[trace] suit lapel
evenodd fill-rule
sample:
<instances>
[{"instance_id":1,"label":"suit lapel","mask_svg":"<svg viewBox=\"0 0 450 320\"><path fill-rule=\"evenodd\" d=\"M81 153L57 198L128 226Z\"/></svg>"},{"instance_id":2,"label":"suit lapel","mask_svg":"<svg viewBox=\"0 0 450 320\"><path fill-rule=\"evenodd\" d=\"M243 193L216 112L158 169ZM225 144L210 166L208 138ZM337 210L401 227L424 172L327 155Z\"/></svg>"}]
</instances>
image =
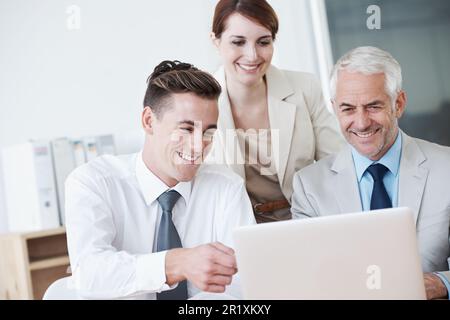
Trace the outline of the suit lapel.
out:
<instances>
[{"instance_id":1,"label":"suit lapel","mask_svg":"<svg viewBox=\"0 0 450 320\"><path fill-rule=\"evenodd\" d=\"M222 93L219 98L219 113L218 128L219 138L226 162L231 169L245 180L245 170L244 166L245 160L244 155L239 145L238 138L236 134L234 121L231 109L231 107L226 87L225 74L223 67L221 67L215 76L222 88Z\"/></svg>"},{"instance_id":2,"label":"suit lapel","mask_svg":"<svg viewBox=\"0 0 450 320\"><path fill-rule=\"evenodd\" d=\"M285 75L279 70L272 65L267 71L266 76L268 95L268 113L271 132L271 142L272 140L271 152L277 173L280 186L283 185L285 173L289 156L292 140L296 114L296 105L285 101L286 98L294 94L294 90Z\"/></svg>"},{"instance_id":3,"label":"suit lapel","mask_svg":"<svg viewBox=\"0 0 450 320\"><path fill-rule=\"evenodd\" d=\"M426 157L418 146L414 139L401 132L403 141L402 152L399 175L399 185L398 189L399 195L398 202L398 206L405 206L412 209L416 223L419 215L422 199L428 175L428 169L420 166L422 163L426 161Z\"/></svg>"},{"instance_id":4,"label":"suit lapel","mask_svg":"<svg viewBox=\"0 0 450 320\"><path fill-rule=\"evenodd\" d=\"M336 158L331 168L331 170L336 173L333 178L333 182L335 186L335 196L341 213L349 213L362 211L362 207L358 185L357 179L350 148L346 147L341 152L337 154Z\"/></svg>"}]
</instances>

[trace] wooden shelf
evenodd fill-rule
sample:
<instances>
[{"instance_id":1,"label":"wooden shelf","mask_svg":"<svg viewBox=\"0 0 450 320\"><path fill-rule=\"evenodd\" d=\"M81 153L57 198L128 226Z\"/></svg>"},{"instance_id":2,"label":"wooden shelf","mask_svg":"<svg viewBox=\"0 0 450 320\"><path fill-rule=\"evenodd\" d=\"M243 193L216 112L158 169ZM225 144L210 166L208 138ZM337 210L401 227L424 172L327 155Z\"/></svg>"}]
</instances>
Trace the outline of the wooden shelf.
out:
<instances>
[{"instance_id":1,"label":"wooden shelf","mask_svg":"<svg viewBox=\"0 0 450 320\"><path fill-rule=\"evenodd\" d=\"M41 299L49 285L58 279L68 276L69 259L68 254L65 230L64 228L56 228L56 229L32 232L0 234L0 299Z\"/></svg>"},{"instance_id":2,"label":"wooden shelf","mask_svg":"<svg viewBox=\"0 0 450 320\"><path fill-rule=\"evenodd\" d=\"M5 235L15 237L21 237L26 239L30 239L41 238L56 235L60 235L64 234L65 236L65 229L64 227L61 227L52 229L35 231L21 232L15 232L4 234L2 235Z\"/></svg>"},{"instance_id":3,"label":"wooden shelf","mask_svg":"<svg viewBox=\"0 0 450 320\"><path fill-rule=\"evenodd\" d=\"M67 256L59 256L61 257L56 257L43 260L39 261L31 262L29 266L30 270L33 271L49 268L61 266L69 265L69 257Z\"/></svg>"}]
</instances>

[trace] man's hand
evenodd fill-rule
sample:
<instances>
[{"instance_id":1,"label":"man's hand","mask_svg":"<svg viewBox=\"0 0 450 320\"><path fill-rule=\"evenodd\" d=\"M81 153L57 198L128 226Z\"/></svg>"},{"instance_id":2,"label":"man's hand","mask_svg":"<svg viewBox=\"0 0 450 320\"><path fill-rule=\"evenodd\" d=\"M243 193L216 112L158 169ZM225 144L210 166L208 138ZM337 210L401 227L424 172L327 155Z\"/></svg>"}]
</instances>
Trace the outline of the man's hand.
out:
<instances>
[{"instance_id":1,"label":"man's hand","mask_svg":"<svg viewBox=\"0 0 450 320\"><path fill-rule=\"evenodd\" d=\"M217 293L221 293L225 291L225 287L231 283L232 277L237 271L236 262L233 249L229 248L219 242L188 248L173 249L168 251L166 255L166 276L168 285L172 285L186 279L194 284L199 290Z\"/></svg>"},{"instance_id":2,"label":"man's hand","mask_svg":"<svg viewBox=\"0 0 450 320\"><path fill-rule=\"evenodd\" d=\"M432 273L425 273L424 276L424 280L427 298L428 300L435 299L442 299L446 298L448 294L445 285L441 279L436 275Z\"/></svg>"}]
</instances>

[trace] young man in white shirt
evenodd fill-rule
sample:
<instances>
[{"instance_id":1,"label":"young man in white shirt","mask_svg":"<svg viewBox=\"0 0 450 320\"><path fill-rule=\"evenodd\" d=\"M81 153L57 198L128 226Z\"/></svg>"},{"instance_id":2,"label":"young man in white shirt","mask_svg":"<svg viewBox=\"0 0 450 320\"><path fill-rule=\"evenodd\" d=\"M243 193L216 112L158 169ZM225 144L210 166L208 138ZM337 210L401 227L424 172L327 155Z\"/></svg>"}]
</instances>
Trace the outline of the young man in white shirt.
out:
<instances>
[{"instance_id":1,"label":"young man in white shirt","mask_svg":"<svg viewBox=\"0 0 450 320\"><path fill-rule=\"evenodd\" d=\"M200 165L207 152L217 125L218 113L217 99L221 91L220 86L212 76L187 64L176 61L165 61L157 66L149 78L141 120L145 135L145 142L142 151L136 154L117 156L102 156L75 170L66 180L66 224L69 254L75 287L81 297L88 298L186 299L202 291L239 295L236 284L232 279L237 270L232 243L232 230L237 226L255 223L251 206L243 180L223 166Z\"/></svg>"}]
</instances>

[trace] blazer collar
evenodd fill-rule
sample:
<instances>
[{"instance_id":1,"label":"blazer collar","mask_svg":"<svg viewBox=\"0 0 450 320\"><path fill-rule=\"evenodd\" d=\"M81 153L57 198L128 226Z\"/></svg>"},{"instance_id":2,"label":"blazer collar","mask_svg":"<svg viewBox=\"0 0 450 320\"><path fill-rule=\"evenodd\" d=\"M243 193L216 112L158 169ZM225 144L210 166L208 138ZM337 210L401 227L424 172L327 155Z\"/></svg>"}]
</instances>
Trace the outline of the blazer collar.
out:
<instances>
[{"instance_id":1,"label":"blazer collar","mask_svg":"<svg viewBox=\"0 0 450 320\"><path fill-rule=\"evenodd\" d=\"M286 76L282 71L275 67L276 66L271 65L268 69L266 73L266 78L268 89L268 96L272 97L277 100L283 100L290 96L294 94L295 92L291 84Z\"/></svg>"},{"instance_id":2,"label":"blazer collar","mask_svg":"<svg viewBox=\"0 0 450 320\"><path fill-rule=\"evenodd\" d=\"M222 65L214 75L219 84L221 85L222 91L218 101L219 111L218 128L217 132L218 146L222 150L218 152L221 158L217 159L222 163L223 160L231 169L245 180L245 169L243 163L245 162L245 158L237 142L238 138L235 129L235 125L232 113L231 106L226 85L226 81L224 68Z\"/></svg>"},{"instance_id":3,"label":"blazer collar","mask_svg":"<svg viewBox=\"0 0 450 320\"><path fill-rule=\"evenodd\" d=\"M226 80L225 71L222 65L214 75L216 79L219 83L222 89L222 93L219 97L219 118L218 123L219 129L235 129L235 126L232 114L230 101L228 95L226 84Z\"/></svg>"},{"instance_id":4,"label":"blazer collar","mask_svg":"<svg viewBox=\"0 0 450 320\"><path fill-rule=\"evenodd\" d=\"M289 158L295 123L296 115L296 105L285 100L295 93L291 84L285 73L271 65L266 73L266 80L268 91L268 106L269 120L272 131L272 153L280 185L282 187L285 179L287 163Z\"/></svg>"},{"instance_id":5,"label":"blazer collar","mask_svg":"<svg viewBox=\"0 0 450 320\"><path fill-rule=\"evenodd\" d=\"M415 140L401 131L403 141L402 154L400 162L399 185L399 190L398 205L409 207L413 211L416 223L419 216L420 209L424 191L429 171L429 169L423 164L426 163L427 158Z\"/></svg>"}]
</instances>

